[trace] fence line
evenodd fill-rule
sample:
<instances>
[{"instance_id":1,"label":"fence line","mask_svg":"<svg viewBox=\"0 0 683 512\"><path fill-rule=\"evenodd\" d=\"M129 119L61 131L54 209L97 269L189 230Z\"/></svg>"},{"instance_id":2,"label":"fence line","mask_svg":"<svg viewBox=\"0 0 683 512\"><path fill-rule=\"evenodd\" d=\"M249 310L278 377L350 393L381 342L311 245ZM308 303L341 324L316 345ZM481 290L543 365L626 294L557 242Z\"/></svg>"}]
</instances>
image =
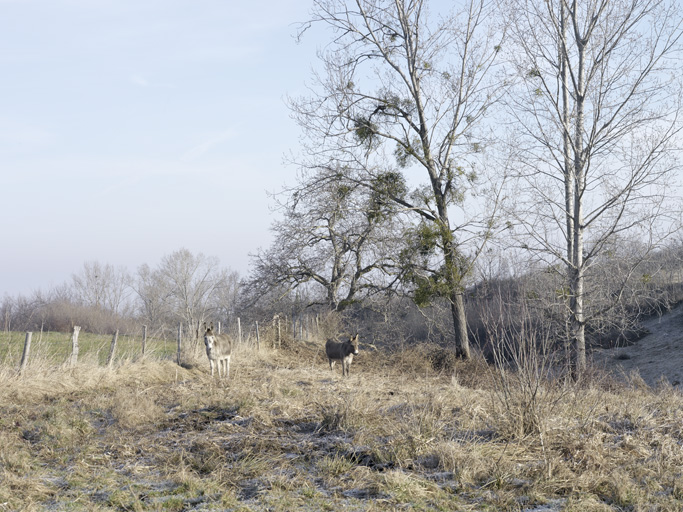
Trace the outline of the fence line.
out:
<instances>
[{"instance_id":1,"label":"fence line","mask_svg":"<svg viewBox=\"0 0 683 512\"><path fill-rule=\"evenodd\" d=\"M187 342L182 324L180 321L177 325L175 354L169 352L172 348L166 344L173 339L167 339L168 329L154 329L155 333L162 334L163 338L150 338L148 325L142 324L136 334L121 334L119 330L114 333L106 353L106 341L101 340L101 335L86 332L87 338L82 338L85 332L81 326L74 326L69 338L65 333L42 331L38 344L32 348L53 361L60 359L66 367L73 368L78 364L84 350L86 354L96 354L97 362L111 368L118 357L145 357L150 348L150 341L154 340L153 350L160 350L165 356L174 358L177 364L181 365L188 349L196 350L198 346ZM278 313L264 326L258 320L251 323L246 333L241 318L237 317L232 327L227 329L219 322L219 328L235 335L238 343L252 344L255 336L256 349L260 350L263 335L272 348L281 348L284 336L293 335L294 339L308 339L320 332L319 318L306 315L292 316L293 325L289 325L289 317ZM23 373L31 358L36 356L31 351L32 332L26 332L20 364L19 371ZM11 331L8 335L9 345L0 346L0 355L4 355L5 360L11 360L13 351L12 346L18 345L16 338L13 342ZM121 339L123 340L125 353L121 353ZM107 354L106 359L102 359L103 354Z\"/></svg>"}]
</instances>

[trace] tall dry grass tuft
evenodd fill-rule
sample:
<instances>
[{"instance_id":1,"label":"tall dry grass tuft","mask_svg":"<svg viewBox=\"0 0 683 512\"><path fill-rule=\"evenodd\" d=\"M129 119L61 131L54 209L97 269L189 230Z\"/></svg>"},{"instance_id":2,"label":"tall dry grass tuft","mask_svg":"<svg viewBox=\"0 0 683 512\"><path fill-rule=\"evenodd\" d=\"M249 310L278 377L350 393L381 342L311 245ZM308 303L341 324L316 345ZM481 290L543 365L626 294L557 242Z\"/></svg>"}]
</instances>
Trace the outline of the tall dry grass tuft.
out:
<instances>
[{"instance_id":1,"label":"tall dry grass tuft","mask_svg":"<svg viewBox=\"0 0 683 512\"><path fill-rule=\"evenodd\" d=\"M404 350L387 354L381 354L381 360L394 372L410 376L422 376L427 377L444 376L467 388L480 389L490 388L491 382L489 373L490 369L488 364L483 357L481 353L475 350L470 360L461 360L452 350L432 343L421 343L410 346Z\"/></svg>"}]
</instances>

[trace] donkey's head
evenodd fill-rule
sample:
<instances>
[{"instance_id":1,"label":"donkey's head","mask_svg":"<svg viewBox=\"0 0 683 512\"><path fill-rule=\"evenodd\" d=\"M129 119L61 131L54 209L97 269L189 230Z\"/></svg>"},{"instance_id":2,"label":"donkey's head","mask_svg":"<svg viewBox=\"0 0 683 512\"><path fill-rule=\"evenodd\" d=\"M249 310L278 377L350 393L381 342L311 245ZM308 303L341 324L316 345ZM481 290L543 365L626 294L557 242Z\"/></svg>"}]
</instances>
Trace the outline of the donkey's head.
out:
<instances>
[{"instance_id":1,"label":"donkey's head","mask_svg":"<svg viewBox=\"0 0 683 512\"><path fill-rule=\"evenodd\" d=\"M359 353L359 335L357 332L354 337L350 338L349 342L353 348L353 354L356 355Z\"/></svg>"},{"instance_id":2,"label":"donkey's head","mask_svg":"<svg viewBox=\"0 0 683 512\"><path fill-rule=\"evenodd\" d=\"M204 342L206 347L207 353L213 348L215 341L215 336L213 332L213 322L207 327L206 323L204 323L205 332L204 337Z\"/></svg>"}]
</instances>

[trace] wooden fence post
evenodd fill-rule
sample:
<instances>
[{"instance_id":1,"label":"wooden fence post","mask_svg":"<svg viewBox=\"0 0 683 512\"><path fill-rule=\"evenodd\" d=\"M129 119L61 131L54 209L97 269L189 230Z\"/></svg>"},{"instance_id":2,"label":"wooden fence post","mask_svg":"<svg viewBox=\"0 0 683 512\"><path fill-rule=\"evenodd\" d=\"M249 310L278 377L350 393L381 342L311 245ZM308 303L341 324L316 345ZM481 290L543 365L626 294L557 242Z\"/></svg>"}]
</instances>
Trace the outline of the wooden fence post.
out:
<instances>
[{"instance_id":1,"label":"wooden fence post","mask_svg":"<svg viewBox=\"0 0 683 512\"><path fill-rule=\"evenodd\" d=\"M77 364L79 349L78 339L81 326L74 326L71 340L72 342L72 350L70 362L70 366L73 367Z\"/></svg>"},{"instance_id":2,"label":"wooden fence post","mask_svg":"<svg viewBox=\"0 0 683 512\"><path fill-rule=\"evenodd\" d=\"M31 341L32 336L32 332L26 332L26 336L20 366L20 374L23 374L27 364L29 356Z\"/></svg>"},{"instance_id":3,"label":"wooden fence post","mask_svg":"<svg viewBox=\"0 0 683 512\"><path fill-rule=\"evenodd\" d=\"M142 348L142 356L144 357L146 349L147 335L147 325L143 325L143 329Z\"/></svg>"},{"instance_id":4,"label":"wooden fence post","mask_svg":"<svg viewBox=\"0 0 683 512\"><path fill-rule=\"evenodd\" d=\"M119 330L116 330L111 342L109 355L107 361L107 367L110 368L112 367L114 357L116 349L117 341L119 333Z\"/></svg>"},{"instance_id":5,"label":"wooden fence post","mask_svg":"<svg viewBox=\"0 0 683 512\"><path fill-rule=\"evenodd\" d=\"M257 351L260 351L260 341L259 328L258 321L255 322L256 328L256 333L257 347Z\"/></svg>"},{"instance_id":6,"label":"wooden fence post","mask_svg":"<svg viewBox=\"0 0 683 512\"><path fill-rule=\"evenodd\" d=\"M177 345L177 364L181 366L181 351L182 329L182 322L179 322L178 328Z\"/></svg>"},{"instance_id":7,"label":"wooden fence post","mask_svg":"<svg viewBox=\"0 0 683 512\"><path fill-rule=\"evenodd\" d=\"M242 336L241 321L239 317L237 318L238 330L238 341L240 345L242 342Z\"/></svg>"},{"instance_id":8,"label":"wooden fence post","mask_svg":"<svg viewBox=\"0 0 683 512\"><path fill-rule=\"evenodd\" d=\"M277 318L277 323L278 343L278 347L281 348L281 340L282 342L281 333L281 322L280 315L278 315Z\"/></svg>"}]
</instances>

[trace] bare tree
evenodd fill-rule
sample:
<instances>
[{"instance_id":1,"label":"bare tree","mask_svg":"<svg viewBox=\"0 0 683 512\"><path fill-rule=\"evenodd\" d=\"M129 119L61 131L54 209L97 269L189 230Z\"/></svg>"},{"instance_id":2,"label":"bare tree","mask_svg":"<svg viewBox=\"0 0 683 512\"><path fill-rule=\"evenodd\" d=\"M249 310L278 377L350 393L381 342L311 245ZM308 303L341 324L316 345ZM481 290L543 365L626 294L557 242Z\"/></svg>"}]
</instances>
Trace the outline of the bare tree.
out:
<instances>
[{"instance_id":1,"label":"bare tree","mask_svg":"<svg viewBox=\"0 0 683 512\"><path fill-rule=\"evenodd\" d=\"M163 282L165 301L170 312L178 318L183 320L196 341L199 337L200 328L207 319L208 314L214 310L216 291L223 288L227 275L226 271L220 268L219 262L216 258L208 257L202 254L194 255L187 249L181 249L163 258L154 278L155 282Z\"/></svg>"},{"instance_id":2,"label":"bare tree","mask_svg":"<svg viewBox=\"0 0 683 512\"><path fill-rule=\"evenodd\" d=\"M486 2L472 0L461 13L432 16L426 0L315 0L311 23L333 30L331 43L319 54L324 70L315 76L316 86L311 96L292 103L292 109L308 141L302 167L324 173L343 171L346 178L382 193L385 181L409 184L405 193L387 194L388 198L423 224L414 234L429 238L431 257L428 265L413 274L413 284L435 297L443 297L449 301L454 329L454 345L460 356L469 357L470 353L463 297L465 280L482 243L470 245L466 242L486 240L492 226L485 221L474 234L467 231L472 210L466 206L467 194L477 180L477 155L486 147L487 141L479 129L505 84L493 82L493 71L502 38L486 22L493 19Z\"/></svg>"},{"instance_id":3,"label":"bare tree","mask_svg":"<svg viewBox=\"0 0 683 512\"><path fill-rule=\"evenodd\" d=\"M676 1L662 0L548 0L541 2L526 0L510 0L503 3L512 23L513 42L509 54L520 79L510 98L510 112L513 117L514 168L521 186L516 190L519 233L528 248L551 268L560 261L564 268L567 288L557 295L565 298L568 339L574 348L574 363L579 374L586 364L585 326L611 306L594 299L599 291L596 280L615 241L629 237L642 243L641 258L633 258L610 289L612 306L620 300L629 280L635 276L644 256L669 235L678 223L678 205L668 201L674 188L673 173L679 168L673 151L681 125L678 119L681 112L680 56L681 20Z\"/></svg>"},{"instance_id":4,"label":"bare tree","mask_svg":"<svg viewBox=\"0 0 683 512\"><path fill-rule=\"evenodd\" d=\"M257 253L253 258L253 272L248 284L254 297L264 296L274 289L289 291L312 283L309 305L322 305L334 311L340 311L371 293L389 289L398 277L396 271L397 263L392 259L399 235L398 218L393 211L396 205L364 187L344 179L343 172L301 178L298 186L282 191L285 200L281 207L285 217L273 224L274 240L269 250ZM323 293L315 293L316 288Z\"/></svg>"},{"instance_id":5,"label":"bare tree","mask_svg":"<svg viewBox=\"0 0 683 512\"><path fill-rule=\"evenodd\" d=\"M148 264L143 264L138 268L133 287L138 297L138 312L151 329L158 329L163 327L171 314L169 301L171 294L171 288L170 284L163 276L159 270L153 270Z\"/></svg>"},{"instance_id":6,"label":"bare tree","mask_svg":"<svg viewBox=\"0 0 683 512\"><path fill-rule=\"evenodd\" d=\"M213 296L213 309L216 313L216 317L223 320L228 325L233 325L237 317L237 311L241 290L241 281L239 273L225 269L220 273L219 284L214 291Z\"/></svg>"},{"instance_id":7,"label":"bare tree","mask_svg":"<svg viewBox=\"0 0 683 512\"><path fill-rule=\"evenodd\" d=\"M85 305L93 308L107 310L115 314L123 313L122 309L125 305L130 291L129 285L130 277L126 268L116 268L112 265L93 261L84 263L81 272L72 276L75 297Z\"/></svg>"}]
</instances>

